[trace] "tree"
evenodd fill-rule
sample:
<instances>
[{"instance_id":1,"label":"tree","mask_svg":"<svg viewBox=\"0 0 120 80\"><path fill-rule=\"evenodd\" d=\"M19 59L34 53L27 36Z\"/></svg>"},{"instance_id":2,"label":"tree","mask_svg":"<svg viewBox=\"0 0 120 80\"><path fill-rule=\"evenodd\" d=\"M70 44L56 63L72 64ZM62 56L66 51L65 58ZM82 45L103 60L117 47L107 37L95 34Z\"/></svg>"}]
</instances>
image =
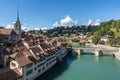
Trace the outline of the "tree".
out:
<instances>
[{"instance_id":1,"label":"tree","mask_svg":"<svg viewBox=\"0 0 120 80\"><path fill-rule=\"evenodd\" d=\"M116 24L116 28L120 28L120 20L117 20Z\"/></svg>"},{"instance_id":2,"label":"tree","mask_svg":"<svg viewBox=\"0 0 120 80\"><path fill-rule=\"evenodd\" d=\"M103 44L104 46L105 42L100 40L98 43L101 44Z\"/></svg>"},{"instance_id":3,"label":"tree","mask_svg":"<svg viewBox=\"0 0 120 80\"><path fill-rule=\"evenodd\" d=\"M58 38L58 41L66 42L67 40L64 38Z\"/></svg>"},{"instance_id":4,"label":"tree","mask_svg":"<svg viewBox=\"0 0 120 80\"><path fill-rule=\"evenodd\" d=\"M79 44L80 45L82 45L81 41Z\"/></svg>"},{"instance_id":5,"label":"tree","mask_svg":"<svg viewBox=\"0 0 120 80\"><path fill-rule=\"evenodd\" d=\"M25 36L25 31L22 30L21 33L21 37L24 38Z\"/></svg>"},{"instance_id":6,"label":"tree","mask_svg":"<svg viewBox=\"0 0 120 80\"><path fill-rule=\"evenodd\" d=\"M116 38L112 38L108 40L108 44L112 45L110 46L115 46L117 44L118 40Z\"/></svg>"},{"instance_id":7,"label":"tree","mask_svg":"<svg viewBox=\"0 0 120 80\"><path fill-rule=\"evenodd\" d=\"M1 42L5 36L6 35L0 34L0 44Z\"/></svg>"},{"instance_id":8,"label":"tree","mask_svg":"<svg viewBox=\"0 0 120 80\"><path fill-rule=\"evenodd\" d=\"M114 35L114 32L109 30L107 30L106 34L112 36Z\"/></svg>"},{"instance_id":9,"label":"tree","mask_svg":"<svg viewBox=\"0 0 120 80\"><path fill-rule=\"evenodd\" d=\"M73 46L69 43L68 42L67 47L71 47Z\"/></svg>"},{"instance_id":10,"label":"tree","mask_svg":"<svg viewBox=\"0 0 120 80\"><path fill-rule=\"evenodd\" d=\"M100 36L96 35L97 36L93 36L92 41L94 44L98 44L98 43L100 40Z\"/></svg>"},{"instance_id":11,"label":"tree","mask_svg":"<svg viewBox=\"0 0 120 80\"><path fill-rule=\"evenodd\" d=\"M0 26L0 29L2 29L6 27Z\"/></svg>"},{"instance_id":12,"label":"tree","mask_svg":"<svg viewBox=\"0 0 120 80\"><path fill-rule=\"evenodd\" d=\"M80 40L75 38L76 39L74 39L71 41L77 43L80 42Z\"/></svg>"}]
</instances>

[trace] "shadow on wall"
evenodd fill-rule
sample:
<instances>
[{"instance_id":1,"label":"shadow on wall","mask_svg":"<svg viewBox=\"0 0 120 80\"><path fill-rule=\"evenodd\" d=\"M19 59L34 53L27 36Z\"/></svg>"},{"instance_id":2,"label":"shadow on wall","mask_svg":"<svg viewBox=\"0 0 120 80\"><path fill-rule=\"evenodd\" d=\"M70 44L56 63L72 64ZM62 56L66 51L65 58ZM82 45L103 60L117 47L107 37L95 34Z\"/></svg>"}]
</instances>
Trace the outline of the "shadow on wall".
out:
<instances>
[{"instance_id":1,"label":"shadow on wall","mask_svg":"<svg viewBox=\"0 0 120 80\"><path fill-rule=\"evenodd\" d=\"M42 75L35 79L36 80L53 80L57 78L59 76L63 74L63 72L64 72L69 69L70 64L71 64L74 59L71 55L66 56L63 60L63 61L58 63L46 72Z\"/></svg>"}]
</instances>

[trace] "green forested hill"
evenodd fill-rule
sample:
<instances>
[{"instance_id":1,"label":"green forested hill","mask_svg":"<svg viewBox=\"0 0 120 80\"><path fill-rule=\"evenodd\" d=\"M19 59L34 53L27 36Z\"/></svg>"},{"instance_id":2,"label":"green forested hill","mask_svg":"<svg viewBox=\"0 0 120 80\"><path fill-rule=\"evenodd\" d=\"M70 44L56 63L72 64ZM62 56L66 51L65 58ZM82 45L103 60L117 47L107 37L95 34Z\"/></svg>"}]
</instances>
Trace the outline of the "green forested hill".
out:
<instances>
[{"instance_id":1,"label":"green forested hill","mask_svg":"<svg viewBox=\"0 0 120 80\"><path fill-rule=\"evenodd\" d=\"M69 36L73 34L78 35L82 32L84 34L93 35L97 35L101 36L105 35L109 35L117 37L120 37L120 20L112 20L103 22L98 26L91 25L87 26L83 25L79 26L67 27L62 26L60 27L56 27L52 29L49 29L45 31L42 31L41 29L37 31L33 30L29 31L30 33L39 34L43 34L49 36L49 37L62 36L66 34Z\"/></svg>"}]
</instances>

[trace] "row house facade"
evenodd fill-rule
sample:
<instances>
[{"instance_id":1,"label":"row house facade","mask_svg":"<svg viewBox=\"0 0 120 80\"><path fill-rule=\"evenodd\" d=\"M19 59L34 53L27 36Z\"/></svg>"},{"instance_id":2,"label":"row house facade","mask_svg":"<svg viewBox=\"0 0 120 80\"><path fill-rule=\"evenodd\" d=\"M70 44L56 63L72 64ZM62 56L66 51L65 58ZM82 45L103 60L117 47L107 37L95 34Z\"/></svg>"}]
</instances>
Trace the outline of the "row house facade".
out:
<instances>
[{"instance_id":1,"label":"row house facade","mask_svg":"<svg viewBox=\"0 0 120 80\"><path fill-rule=\"evenodd\" d=\"M6 67L6 66L10 68L9 70L3 73L0 73L0 80L10 79L13 80L17 79L18 80L33 80L45 72L49 69L54 65L56 64L58 60L60 60L66 56L67 54L67 49L65 45L61 42L54 41L50 42L49 42L45 40L44 36L31 35L27 35L23 40L8 48L4 49L0 52L1 57L0 62L3 66L1 67ZM11 74L10 73L15 75L9 75L7 74Z\"/></svg>"}]
</instances>

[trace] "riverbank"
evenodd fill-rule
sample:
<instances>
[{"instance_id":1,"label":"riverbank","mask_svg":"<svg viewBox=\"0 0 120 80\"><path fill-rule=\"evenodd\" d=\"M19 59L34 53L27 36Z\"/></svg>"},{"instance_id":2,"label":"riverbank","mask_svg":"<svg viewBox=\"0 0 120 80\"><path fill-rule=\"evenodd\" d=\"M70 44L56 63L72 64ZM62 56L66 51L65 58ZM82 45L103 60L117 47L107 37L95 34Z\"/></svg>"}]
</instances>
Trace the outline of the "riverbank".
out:
<instances>
[{"instance_id":1,"label":"riverbank","mask_svg":"<svg viewBox=\"0 0 120 80\"><path fill-rule=\"evenodd\" d=\"M62 63L57 64L52 68L44 74L35 80L120 80L120 75L119 77L120 71L120 64L119 60L116 59L112 57L107 56L101 57L96 57L91 55L87 55L79 56L76 58L73 56L69 55L65 57L65 58Z\"/></svg>"},{"instance_id":2,"label":"riverbank","mask_svg":"<svg viewBox=\"0 0 120 80\"><path fill-rule=\"evenodd\" d=\"M116 52L113 53L115 57L119 60L120 60L120 53Z\"/></svg>"}]
</instances>

